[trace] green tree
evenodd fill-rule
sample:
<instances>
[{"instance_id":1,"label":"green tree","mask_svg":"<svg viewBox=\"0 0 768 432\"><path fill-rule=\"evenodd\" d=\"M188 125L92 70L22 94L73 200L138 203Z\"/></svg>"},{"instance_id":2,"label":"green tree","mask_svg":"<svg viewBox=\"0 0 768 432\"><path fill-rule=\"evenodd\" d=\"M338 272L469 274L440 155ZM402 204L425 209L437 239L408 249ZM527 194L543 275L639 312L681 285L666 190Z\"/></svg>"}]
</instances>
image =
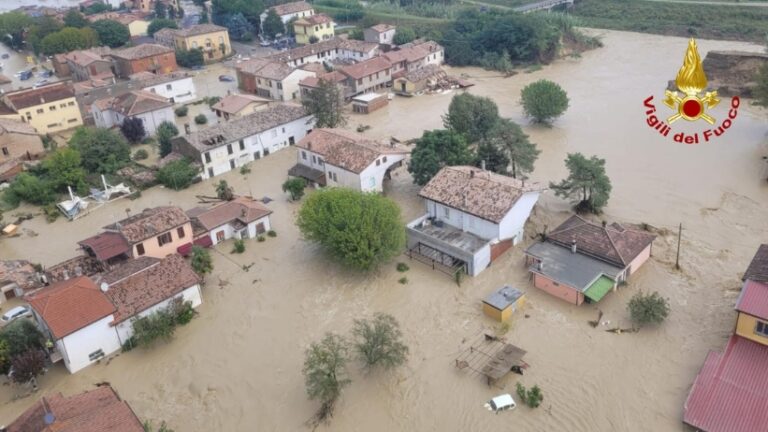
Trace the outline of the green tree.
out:
<instances>
[{"instance_id":1,"label":"green tree","mask_svg":"<svg viewBox=\"0 0 768 432\"><path fill-rule=\"evenodd\" d=\"M176 320L174 315L168 308L164 308L145 316L137 319L132 322L134 332L133 337L136 343L141 346L148 347L152 345L156 340L161 339L165 341L172 339L176 326Z\"/></svg>"},{"instance_id":2,"label":"green tree","mask_svg":"<svg viewBox=\"0 0 768 432\"><path fill-rule=\"evenodd\" d=\"M281 34L285 33L285 27L283 23L281 18L273 8L270 8L267 13L267 15L262 25L262 33L270 39L274 39L277 34Z\"/></svg>"},{"instance_id":3,"label":"green tree","mask_svg":"<svg viewBox=\"0 0 768 432\"><path fill-rule=\"evenodd\" d=\"M529 173L533 171L535 162L538 158L540 151L535 144L530 142L527 135L523 132L520 126L508 119L500 119L490 132L487 141L493 146L502 150L506 155L511 169L510 173L513 178L526 178Z\"/></svg>"},{"instance_id":4,"label":"green tree","mask_svg":"<svg viewBox=\"0 0 768 432\"><path fill-rule=\"evenodd\" d=\"M210 252L206 249L200 246L196 245L192 247L191 254L191 261L190 265L196 273L202 277L212 272L213 266L211 257Z\"/></svg>"},{"instance_id":5,"label":"green tree","mask_svg":"<svg viewBox=\"0 0 768 432\"><path fill-rule=\"evenodd\" d=\"M201 48L195 48L188 50L181 50L177 49L176 52L177 63L183 67L188 67L200 66L204 64L204 56L203 52Z\"/></svg>"},{"instance_id":6,"label":"green tree","mask_svg":"<svg viewBox=\"0 0 768 432\"><path fill-rule=\"evenodd\" d=\"M316 242L329 251L331 256L352 268L365 271L373 269L380 263L388 260L400 253L405 243L405 230L401 220L400 209L392 200L378 194L360 192L344 188L332 188L313 193L304 203L299 212L297 224L304 237L308 240Z\"/></svg>"},{"instance_id":7,"label":"green tree","mask_svg":"<svg viewBox=\"0 0 768 432\"><path fill-rule=\"evenodd\" d=\"M234 40L245 41L253 40L253 24L247 20L243 14L238 12L228 17L225 25L228 29L230 35Z\"/></svg>"},{"instance_id":8,"label":"green tree","mask_svg":"<svg viewBox=\"0 0 768 432\"><path fill-rule=\"evenodd\" d=\"M314 343L306 350L303 371L307 393L310 399L320 401L322 405L317 415L317 419L321 421L331 417L334 405L340 396L343 388L351 383L346 371L346 366L349 356L349 349L346 340L341 336L331 333L327 333L320 343Z\"/></svg>"},{"instance_id":9,"label":"green tree","mask_svg":"<svg viewBox=\"0 0 768 432\"><path fill-rule=\"evenodd\" d=\"M657 291L650 294L645 294L641 292L637 292L629 301L627 307L630 313L631 319L635 322L641 325L650 324L658 324L664 321L668 315L670 311L669 303L667 299L663 298Z\"/></svg>"},{"instance_id":10,"label":"green tree","mask_svg":"<svg viewBox=\"0 0 768 432\"><path fill-rule=\"evenodd\" d=\"M205 24L210 23L208 12L204 9L201 14L198 21L198 24Z\"/></svg>"},{"instance_id":11,"label":"green tree","mask_svg":"<svg viewBox=\"0 0 768 432\"><path fill-rule=\"evenodd\" d=\"M24 41L24 32L28 30L32 23L32 18L25 14L19 11L13 11L0 14L0 35L2 42L15 49L21 48Z\"/></svg>"},{"instance_id":12,"label":"green tree","mask_svg":"<svg viewBox=\"0 0 768 432\"><path fill-rule=\"evenodd\" d=\"M590 212L599 214L608 201L612 187L605 170L605 160L592 156L589 160L580 153L569 153L565 161L566 166L569 171L569 176L558 184L550 183L550 188L554 189L557 196L567 198L578 197L576 210L580 212Z\"/></svg>"},{"instance_id":13,"label":"green tree","mask_svg":"<svg viewBox=\"0 0 768 432\"><path fill-rule=\"evenodd\" d=\"M372 320L355 320L352 332L355 338L354 346L360 358L368 368L372 368L379 365L387 369L402 365L406 361L409 350L407 346L401 341L402 335L399 324L393 316L377 312Z\"/></svg>"},{"instance_id":14,"label":"green tree","mask_svg":"<svg viewBox=\"0 0 768 432\"><path fill-rule=\"evenodd\" d=\"M44 37L39 44L41 52L46 55L69 52L75 50L90 48L98 43L99 38L96 32L90 28L82 28L80 29L67 27L58 32L50 34Z\"/></svg>"},{"instance_id":15,"label":"green tree","mask_svg":"<svg viewBox=\"0 0 768 432\"><path fill-rule=\"evenodd\" d=\"M172 152L172 140L179 132L175 124L164 120L156 129L156 138L159 144L160 156L164 157Z\"/></svg>"},{"instance_id":16,"label":"green tree","mask_svg":"<svg viewBox=\"0 0 768 432\"><path fill-rule=\"evenodd\" d=\"M302 97L302 103L308 113L314 116L316 120L315 127L320 128L334 128L346 125L347 119L344 110L344 96L340 88L335 82L328 80L320 79L318 83L318 87L312 91L308 97Z\"/></svg>"},{"instance_id":17,"label":"green tree","mask_svg":"<svg viewBox=\"0 0 768 432\"><path fill-rule=\"evenodd\" d=\"M41 206L54 203L56 199L56 195L51 184L47 181L26 172L23 172L17 175L3 194L3 200L11 206L18 206L22 201Z\"/></svg>"},{"instance_id":18,"label":"green tree","mask_svg":"<svg viewBox=\"0 0 768 432\"><path fill-rule=\"evenodd\" d=\"M308 40L309 44L314 44L318 42L319 42L319 38L317 36L313 35L311 36L310 36Z\"/></svg>"},{"instance_id":19,"label":"green tree","mask_svg":"<svg viewBox=\"0 0 768 432\"><path fill-rule=\"evenodd\" d=\"M443 117L444 125L447 129L463 135L468 142L474 143L486 137L499 120L498 107L490 98L477 96L468 93L464 93L453 97L449 106L448 113Z\"/></svg>"},{"instance_id":20,"label":"green tree","mask_svg":"<svg viewBox=\"0 0 768 432\"><path fill-rule=\"evenodd\" d=\"M103 19L92 23L91 27L95 30L102 44L106 45L112 48L123 46L130 40L130 33L128 27L116 21Z\"/></svg>"},{"instance_id":21,"label":"green tree","mask_svg":"<svg viewBox=\"0 0 768 432\"><path fill-rule=\"evenodd\" d=\"M57 33L63 29L61 22L52 16L43 15L45 16L35 17L33 23L29 28L25 35L26 41L28 46L31 45L34 52L38 55L41 51L41 42L46 36Z\"/></svg>"},{"instance_id":22,"label":"green tree","mask_svg":"<svg viewBox=\"0 0 768 432\"><path fill-rule=\"evenodd\" d=\"M167 12L166 5L161 1L156 1L155 4L155 15L156 19L166 19L167 17Z\"/></svg>"},{"instance_id":23,"label":"green tree","mask_svg":"<svg viewBox=\"0 0 768 432\"><path fill-rule=\"evenodd\" d=\"M505 151L493 142L487 141L482 141L477 148L475 166L480 167L484 165L487 170L504 175L508 175L508 168L510 161Z\"/></svg>"},{"instance_id":24,"label":"green tree","mask_svg":"<svg viewBox=\"0 0 768 432\"><path fill-rule=\"evenodd\" d=\"M362 29L358 28L354 28L348 33L349 35L349 39L356 40L360 40L360 41L364 40L364 33Z\"/></svg>"},{"instance_id":25,"label":"green tree","mask_svg":"<svg viewBox=\"0 0 768 432\"><path fill-rule=\"evenodd\" d=\"M206 124L208 120L206 116L203 114L198 114L198 115L194 117L194 122L199 125L201 125Z\"/></svg>"},{"instance_id":26,"label":"green tree","mask_svg":"<svg viewBox=\"0 0 768 432\"><path fill-rule=\"evenodd\" d=\"M43 373L45 365L46 357L45 353L39 349L30 349L12 358L11 363L11 380L18 384L24 384L34 380L35 378Z\"/></svg>"},{"instance_id":27,"label":"green tree","mask_svg":"<svg viewBox=\"0 0 768 432\"><path fill-rule=\"evenodd\" d=\"M140 118L136 117L128 117L124 119L124 120L120 128L120 130L124 137L132 144L136 144L142 141L146 135L146 133L143 122Z\"/></svg>"},{"instance_id":28,"label":"green tree","mask_svg":"<svg viewBox=\"0 0 768 432\"><path fill-rule=\"evenodd\" d=\"M293 38L295 37L295 29L294 25L295 23L298 19L298 17L294 16L285 24L285 34L290 37Z\"/></svg>"},{"instance_id":29,"label":"green tree","mask_svg":"<svg viewBox=\"0 0 768 432\"><path fill-rule=\"evenodd\" d=\"M569 100L565 91L557 84L548 80L539 80L523 88L521 95L521 101L525 114L540 123L547 123L563 114L567 109L569 105Z\"/></svg>"},{"instance_id":30,"label":"green tree","mask_svg":"<svg viewBox=\"0 0 768 432\"><path fill-rule=\"evenodd\" d=\"M31 320L25 319L18 319L5 326L0 333L0 339L6 342L8 348L7 353L10 358L15 357L29 350L38 349L42 349L43 345L44 337L37 327Z\"/></svg>"},{"instance_id":31,"label":"green tree","mask_svg":"<svg viewBox=\"0 0 768 432\"><path fill-rule=\"evenodd\" d=\"M155 432L173 432L175 431L166 425L168 424L164 421L162 421L159 428ZM149 420L146 420L143 424L143 426L144 432L153 432L155 431L152 424Z\"/></svg>"},{"instance_id":32,"label":"green tree","mask_svg":"<svg viewBox=\"0 0 768 432\"><path fill-rule=\"evenodd\" d=\"M46 171L52 187L59 191L64 191L68 185L80 192L87 191L87 187L85 179L86 175L85 171L82 167L80 154L77 150L68 147L58 149L43 162L43 166Z\"/></svg>"},{"instance_id":33,"label":"green tree","mask_svg":"<svg viewBox=\"0 0 768 432\"><path fill-rule=\"evenodd\" d=\"M229 186L226 180L221 180L215 185L215 190L218 198L222 200L229 201L233 200L235 197L233 188Z\"/></svg>"},{"instance_id":34,"label":"green tree","mask_svg":"<svg viewBox=\"0 0 768 432\"><path fill-rule=\"evenodd\" d=\"M416 39L416 33L412 28L408 27L397 27L395 35L392 42L396 45L400 45L405 44L411 42Z\"/></svg>"},{"instance_id":35,"label":"green tree","mask_svg":"<svg viewBox=\"0 0 768 432\"><path fill-rule=\"evenodd\" d=\"M89 26L89 22L84 15L80 13L77 9L70 9L67 13L64 18L64 26L66 27L81 28Z\"/></svg>"},{"instance_id":36,"label":"green tree","mask_svg":"<svg viewBox=\"0 0 768 432\"><path fill-rule=\"evenodd\" d=\"M296 201L301 199L304 194L304 190L306 186L306 182L303 178L295 177L287 180L282 184L282 188L283 192L287 192L291 195L291 200Z\"/></svg>"},{"instance_id":37,"label":"green tree","mask_svg":"<svg viewBox=\"0 0 768 432\"><path fill-rule=\"evenodd\" d=\"M198 175L198 169L194 166L186 158L170 162L158 171L157 180L166 187L176 190L181 190L190 186Z\"/></svg>"},{"instance_id":38,"label":"green tree","mask_svg":"<svg viewBox=\"0 0 768 432\"><path fill-rule=\"evenodd\" d=\"M80 127L75 132L69 142L70 147L78 150L81 156L83 167L87 172L101 174L111 174L124 166L130 162L130 147L128 143L121 134L113 130L101 128Z\"/></svg>"},{"instance_id":39,"label":"green tree","mask_svg":"<svg viewBox=\"0 0 768 432\"><path fill-rule=\"evenodd\" d=\"M178 29L178 25L174 20L168 19L156 18L151 21L147 29L148 36L153 36L156 32L164 28ZM160 1L158 4L162 4Z\"/></svg>"},{"instance_id":40,"label":"green tree","mask_svg":"<svg viewBox=\"0 0 768 432\"><path fill-rule=\"evenodd\" d=\"M411 155L411 162L407 169L413 176L414 184L425 185L443 166L470 165L475 159L462 134L447 130L434 130L424 132L423 136L417 140Z\"/></svg>"},{"instance_id":41,"label":"green tree","mask_svg":"<svg viewBox=\"0 0 768 432\"><path fill-rule=\"evenodd\" d=\"M92 15L112 10L111 9L111 5L99 2L91 3L88 7L80 10L86 15Z\"/></svg>"},{"instance_id":42,"label":"green tree","mask_svg":"<svg viewBox=\"0 0 768 432\"><path fill-rule=\"evenodd\" d=\"M759 70L756 77L756 85L752 91L753 95L752 95L756 103L757 104L764 107L768 107L768 63L765 63Z\"/></svg>"}]
</instances>

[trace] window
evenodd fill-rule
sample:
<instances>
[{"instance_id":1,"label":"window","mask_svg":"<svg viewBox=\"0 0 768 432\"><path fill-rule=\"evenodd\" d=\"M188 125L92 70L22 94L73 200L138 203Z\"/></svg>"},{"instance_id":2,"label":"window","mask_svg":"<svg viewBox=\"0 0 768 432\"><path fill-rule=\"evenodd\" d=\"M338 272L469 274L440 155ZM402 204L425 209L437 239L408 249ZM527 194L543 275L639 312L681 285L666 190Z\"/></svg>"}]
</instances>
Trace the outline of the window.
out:
<instances>
[{"instance_id":1,"label":"window","mask_svg":"<svg viewBox=\"0 0 768 432\"><path fill-rule=\"evenodd\" d=\"M8 156L9 154L8 148L7 147L3 147L2 149L2 153L4 156Z\"/></svg>"},{"instance_id":2,"label":"window","mask_svg":"<svg viewBox=\"0 0 768 432\"><path fill-rule=\"evenodd\" d=\"M758 321L756 325L755 332L757 334L761 336L768 337L768 322Z\"/></svg>"},{"instance_id":3,"label":"window","mask_svg":"<svg viewBox=\"0 0 768 432\"><path fill-rule=\"evenodd\" d=\"M55 105L51 105L50 107L49 105L49 111L54 111L56 110L56 106Z\"/></svg>"},{"instance_id":4,"label":"window","mask_svg":"<svg viewBox=\"0 0 768 432\"><path fill-rule=\"evenodd\" d=\"M63 103L58 107L62 108L66 108L67 105L64 103Z\"/></svg>"},{"instance_id":5,"label":"window","mask_svg":"<svg viewBox=\"0 0 768 432\"><path fill-rule=\"evenodd\" d=\"M157 237L159 247L160 246L161 247L166 244L172 242L172 236L170 232L167 232Z\"/></svg>"},{"instance_id":6,"label":"window","mask_svg":"<svg viewBox=\"0 0 768 432\"><path fill-rule=\"evenodd\" d=\"M42 114L44 111L44 109L40 108L42 109L38 109L35 111L39 114ZM30 115L29 111L27 114L28 118Z\"/></svg>"},{"instance_id":7,"label":"window","mask_svg":"<svg viewBox=\"0 0 768 432\"><path fill-rule=\"evenodd\" d=\"M181 227L177 228L177 234L178 238L184 238L185 236L185 234L184 227Z\"/></svg>"},{"instance_id":8,"label":"window","mask_svg":"<svg viewBox=\"0 0 768 432\"><path fill-rule=\"evenodd\" d=\"M379 72L377 72L376 75L376 79L379 79Z\"/></svg>"},{"instance_id":9,"label":"window","mask_svg":"<svg viewBox=\"0 0 768 432\"><path fill-rule=\"evenodd\" d=\"M208 175L209 177L213 177L214 175L213 168L208 168Z\"/></svg>"},{"instance_id":10,"label":"window","mask_svg":"<svg viewBox=\"0 0 768 432\"><path fill-rule=\"evenodd\" d=\"M227 151L229 155L233 154L233 149L231 144L228 144L227 147Z\"/></svg>"},{"instance_id":11,"label":"window","mask_svg":"<svg viewBox=\"0 0 768 432\"><path fill-rule=\"evenodd\" d=\"M380 159L376 159L376 166L380 166L381 162Z\"/></svg>"},{"instance_id":12,"label":"window","mask_svg":"<svg viewBox=\"0 0 768 432\"><path fill-rule=\"evenodd\" d=\"M102 349L97 350L89 354L89 359L90 361L94 361L100 358L104 357L104 353Z\"/></svg>"},{"instance_id":13,"label":"window","mask_svg":"<svg viewBox=\"0 0 768 432\"><path fill-rule=\"evenodd\" d=\"M239 142L239 146L240 150L244 150L245 149L245 145L244 140L240 140Z\"/></svg>"},{"instance_id":14,"label":"window","mask_svg":"<svg viewBox=\"0 0 768 432\"><path fill-rule=\"evenodd\" d=\"M219 36L219 43L224 43L224 39L223 36Z\"/></svg>"},{"instance_id":15,"label":"window","mask_svg":"<svg viewBox=\"0 0 768 432\"><path fill-rule=\"evenodd\" d=\"M73 106L76 104L73 102L68 102L67 105L69 106Z\"/></svg>"},{"instance_id":16,"label":"window","mask_svg":"<svg viewBox=\"0 0 768 432\"><path fill-rule=\"evenodd\" d=\"M193 41L192 44L192 48L197 48L198 46L197 42L195 41Z\"/></svg>"},{"instance_id":17,"label":"window","mask_svg":"<svg viewBox=\"0 0 768 432\"><path fill-rule=\"evenodd\" d=\"M382 161L385 163L387 162L387 158L388 157L384 156Z\"/></svg>"},{"instance_id":18,"label":"window","mask_svg":"<svg viewBox=\"0 0 768 432\"><path fill-rule=\"evenodd\" d=\"M139 256L143 256L145 254L145 250L143 244L144 243L138 243L136 247L137 253Z\"/></svg>"},{"instance_id":19,"label":"window","mask_svg":"<svg viewBox=\"0 0 768 432\"><path fill-rule=\"evenodd\" d=\"M306 152L302 151L301 153L302 155L302 159L306 160L307 158Z\"/></svg>"},{"instance_id":20,"label":"window","mask_svg":"<svg viewBox=\"0 0 768 432\"><path fill-rule=\"evenodd\" d=\"M151 88L150 91L151 93L155 93L156 95L156 90L155 88Z\"/></svg>"},{"instance_id":21,"label":"window","mask_svg":"<svg viewBox=\"0 0 768 432\"><path fill-rule=\"evenodd\" d=\"M444 215L445 218L450 218L450 209L447 207L443 207Z\"/></svg>"},{"instance_id":22,"label":"window","mask_svg":"<svg viewBox=\"0 0 768 432\"><path fill-rule=\"evenodd\" d=\"M211 158L210 153L206 152L204 155L206 164L211 162Z\"/></svg>"},{"instance_id":23,"label":"window","mask_svg":"<svg viewBox=\"0 0 768 432\"><path fill-rule=\"evenodd\" d=\"M280 82L276 82L277 87L278 89L282 89L283 87L282 88L282 83Z\"/></svg>"},{"instance_id":24,"label":"window","mask_svg":"<svg viewBox=\"0 0 768 432\"><path fill-rule=\"evenodd\" d=\"M68 123L73 123L79 121L75 118L71 119L70 120L69 118Z\"/></svg>"},{"instance_id":25,"label":"window","mask_svg":"<svg viewBox=\"0 0 768 432\"><path fill-rule=\"evenodd\" d=\"M260 152L256 151L258 152L254 152L254 159L257 160L261 158L261 156Z\"/></svg>"},{"instance_id":26,"label":"window","mask_svg":"<svg viewBox=\"0 0 768 432\"><path fill-rule=\"evenodd\" d=\"M172 86L171 84L167 84L166 86L166 90L172 90Z\"/></svg>"},{"instance_id":27,"label":"window","mask_svg":"<svg viewBox=\"0 0 768 432\"><path fill-rule=\"evenodd\" d=\"M363 84L363 80L362 79L358 79L358 85L362 85Z\"/></svg>"},{"instance_id":28,"label":"window","mask_svg":"<svg viewBox=\"0 0 768 432\"><path fill-rule=\"evenodd\" d=\"M228 161L230 162L230 168L233 169L235 168L235 161L233 160Z\"/></svg>"},{"instance_id":29,"label":"window","mask_svg":"<svg viewBox=\"0 0 768 432\"><path fill-rule=\"evenodd\" d=\"M285 133L285 129L283 126L282 131L282 133Z\"/></svg>"},{"instance_id":30,"label":"window","mask_svg":"<svg viewBox=\"0 0 768 432\"><path fill-rule=\"evenodd\" d=\"M316 158L313 154L312 156L312 162L313 164L316 163Z\"/></svg>"}]
</instances>

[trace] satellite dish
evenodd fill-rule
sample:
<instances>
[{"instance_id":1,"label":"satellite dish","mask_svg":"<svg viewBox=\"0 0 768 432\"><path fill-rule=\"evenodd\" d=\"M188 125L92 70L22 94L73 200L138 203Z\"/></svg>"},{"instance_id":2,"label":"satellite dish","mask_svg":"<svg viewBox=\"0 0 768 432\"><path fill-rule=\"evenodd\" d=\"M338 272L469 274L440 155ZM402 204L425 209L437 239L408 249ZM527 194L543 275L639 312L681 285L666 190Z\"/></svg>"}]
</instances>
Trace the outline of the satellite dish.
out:
<instances>
[{"instance_id":1,"label":"satellite dish","mask_svg":"<svg viewBox=\"0 0 768 432\"><path fill-rule=\"evenodd\" d=\"M100 284L100 288L102 292L107 292L109 288L109 284L107 282L103 282Z\"/></svg>"},{"instance_id":2,"label":"satellite dish","mask_svg":"<svg viewBox=\"0 0 768 432\"><path fill-rule=\"evenodd\" d=\"M44 417L44 421L45 425L50 425L54 423L55 421L55 416L51 413L46 413Z\"/></svg>"}]
</instances>

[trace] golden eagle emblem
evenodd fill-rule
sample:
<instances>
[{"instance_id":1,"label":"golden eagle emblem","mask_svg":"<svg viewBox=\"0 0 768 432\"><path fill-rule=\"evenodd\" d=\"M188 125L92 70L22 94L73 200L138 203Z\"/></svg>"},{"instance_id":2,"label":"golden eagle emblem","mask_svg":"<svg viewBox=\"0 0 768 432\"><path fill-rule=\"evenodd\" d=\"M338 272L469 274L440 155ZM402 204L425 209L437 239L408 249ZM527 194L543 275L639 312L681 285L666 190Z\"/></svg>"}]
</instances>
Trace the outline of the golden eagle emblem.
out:
<instances>
[{"instance_id":1,"label":"golden eagle emblem","mask_svg":"<svg viewBox=\"0 0 768 432\"><path fill-rule=\"evenodd\" d=\"M689 42L683 64L676 77L675 83L678 89L683 95L679 95L677 91L666 90L664 104L678 112L667 119L670 124L681 118L690 121L694 121L700 118L711 124L715 124L715 119L706 113L706 109L716 106L720 101L717 97L717 91L706 92L703 97L698 96L707 86L707 79L702 66L702 62L698 52L695 40L692 38Z\"/></svg>"}]
</instances>

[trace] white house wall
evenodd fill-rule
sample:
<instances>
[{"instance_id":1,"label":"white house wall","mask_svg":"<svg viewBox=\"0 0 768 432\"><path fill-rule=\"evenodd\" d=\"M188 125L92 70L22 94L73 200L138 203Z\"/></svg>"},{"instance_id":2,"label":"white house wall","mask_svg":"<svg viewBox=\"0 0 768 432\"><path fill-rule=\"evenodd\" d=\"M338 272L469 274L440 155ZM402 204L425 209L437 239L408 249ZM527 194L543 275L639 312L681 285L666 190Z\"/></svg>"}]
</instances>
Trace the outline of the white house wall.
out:
<instances>
[{"instance_id":1,"label":"white house wall","mask_svg":"<svg viewBox=\"0 0 768 432\"><path fill-rule=\"evenodd\" d=\"M173 108L169 106L165 108L140 114L133 116L142 119L147 136L151 136L155 135L158 126L165 121L169 122L173 124L175 122Z\"/></svg>"},{"instance_id":2,"label":"white house wall","mask_svg":"<svg viewBox=\"0 0 768 432\"><path fill-rule=\"evenodd\" d=\"M454 227L473 234L479 237L490 240L494 240L499 238L499 225L478 217L430 200L425 200L428 214ZM449 214L446 217L446 208Z\"/></svg>"},{"instance_id":3,"label":"white house wall","mask_svg":"<svg viewBox=\"0 0 768 432\"><path fill-rule=\"evenodd\" d=\"M257 225L263 222L264 226L264 233L261 234L262 235L268 231L271 230L271 226L269 216L264 217L259 219L255 221L248 224L248 234L249 238L256 238L259 234L257 234Z\"/></svg>"},{"instance_id":4,"label":"white house wall","mask_svg":"<svg viewBox=\"0 0 768 432\"><path fill-rule=\"evenodd\" d=\"M368 166L360 175L360 187L363 192L383 192L383 182L386 171L393 165L405 159L405 155L393 154L389 154L379 157L377 160L381 163L377 166L375 162ZM384 158L386 158L386 162L384 162Z\"/></svg>"},{"instance_id":5,"label":"white house wall","mask_svg":"<svg viewBox=\"0 0 768 432\"><path fill-rule=\"evenodd\" d=\"M126 342L133 334L133 323L134 319L142 318L168 306L172 300L180 295L183 297L183 302L191 302L193 308L195 308L202 304L202 298L199 284L195 284L180 293L138 313L129 319L122 322L115 327L121 344Z\"/></svg>"},{"instance_id":6,"label":"white house wall","mask_svg":"<svg viewBox=\"0 0 768 432\"><path fill-rule=\"evenodd\" d=\"M343 187L360 191L361 190L361 177L357 174L347 170L328 164L327 163L324 170L326 173L326 185L329 187ZM333 173L336 179L331 178L331 173Z\"/></svg>"},{"instance_id":7,"label":"white house wall","mask_svg":"<svg viewBox=\"0 0 768 432\"><path fill-rule=\"evenodd\" d=\"M538 200L540 192L529 192L524 194L518 200L513 207L501 221L499 239L504 240L515 237L514 244L520 243L524 238L524 226L534 206Z\"/></svg>"},{"instance_id":8,"label":"white house wall","mask_svg":"<svg viewBox=\"0 0 768 432\"><path fill-rule=\"evenodd\" d=\"M476 276L486 268L487 268L491 261L491 250L490 243L476 252L473 257L473 261L470 269L468 269L468 273L472 276Z\"/></svg>"},{"instance_id":9,"label":"white house wall","mask_svg":"<svg viewBox=\"0 0 768 432\"><path fill-rule=\"evenodd\" d=\"M117 122L114 115L113 111L109 110L101 111L95 104L91 106L91 110L94 120L96 126L100 128L110 128L114 126Z\"/></svg>"},{"instance_id":10,"label":"white house wall","mask_svg":"<svg viewBox=\"0 0 768 432\"><path fill-rule=\"evenodd\" d=\"M99 359L90 360L89 355L101 349L106 357L122 348L115 328L110 325L114 319L114 315L110 315L85 327L59 340L57 344L64 358L65 364L70 373L74 373L90 365Z\"/></svg>"},{"instance_id":11,"label":"white house wall","mask_svg":"<svg viewBox=\"0 0 768 432\"><path fill-rule=\"evenodd\" d=\"M185 103L197 99L196 90L192 77L186 77L181 79L160 84L144 87L143 90L151 92L173 100L174 103Z\"/></svg>"},{"instance_id":12,"label":"white house wall","mask_svg":"<svg viewBox=\"0 0 768 432\"><path fill-rule=\"evenodd\" d=\"M282 98L287 101L300 99L299 81L300 81L308 77L314 77L316 76L315 72L307 71L300 69L294 69L282 82Z\"/></svg>"}]
</instances>

